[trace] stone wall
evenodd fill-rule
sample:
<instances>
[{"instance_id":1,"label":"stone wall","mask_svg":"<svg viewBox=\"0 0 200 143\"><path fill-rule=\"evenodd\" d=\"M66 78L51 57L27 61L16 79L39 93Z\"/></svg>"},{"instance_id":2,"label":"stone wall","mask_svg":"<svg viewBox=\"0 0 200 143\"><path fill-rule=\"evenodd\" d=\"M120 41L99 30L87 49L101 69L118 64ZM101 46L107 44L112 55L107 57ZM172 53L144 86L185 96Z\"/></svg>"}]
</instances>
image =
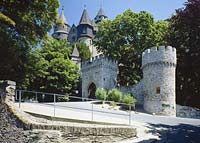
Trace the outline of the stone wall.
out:
<instances>
[{"instance_id":1,"label":"stone wall","mask_svg":"<svg viewBox=\"0 0 200 143\"><path fill-rule=\"evenodd\" d=\"M198 110L194 108L187 106L176 105L176 116L178 117L189 118L200 119L200 110Z\"/></svg>"},{"instance_id":2,"label":"stone wall","mask_svg":"<svg viewBox=\"0 0 200 143\"><path fill-rule=\"evenodd\" d=\"M137 100L136 105L143 105L144 103L144 98L143 94L144 96L143 86L143 82L141 79L141 81L134 85L128 86L123 86L119 88L120 91L124 93L131 93Z\"/></svg>"},{"instance_id":3,"label":"stone wall","mask_svg":"<svg viewBox=\"0 0 200 143\"><path fill-rule=\"evenodd\" d=\"M82 97L88 97L88 89L90 84L93 83L94 83L97 88L103 88L108 90L116 87L116 81L118 70L117 63L116 61L102 55L95 57L92 58L88 61L82 63L81 68L82 87Z\"/></svg>"}]
</instances>

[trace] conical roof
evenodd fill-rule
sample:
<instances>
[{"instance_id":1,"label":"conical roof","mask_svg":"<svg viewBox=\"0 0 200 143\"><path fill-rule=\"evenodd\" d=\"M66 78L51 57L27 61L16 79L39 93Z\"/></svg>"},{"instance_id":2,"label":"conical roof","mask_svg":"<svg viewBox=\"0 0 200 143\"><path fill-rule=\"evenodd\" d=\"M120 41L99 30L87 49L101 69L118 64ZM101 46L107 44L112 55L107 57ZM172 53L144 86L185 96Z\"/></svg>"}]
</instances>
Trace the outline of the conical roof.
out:
<instances>
[{"instance_id":1,"label":"conical roof","mask_svg":"<svg viewBox=\"0 0 200 143\"><path fill-rule=\"evenodd\" d=\"M79 24L87 24L91 25L91 20L90 19L87 11L85 7L84 9L81 17Z\"/></svg>"},{"instance_id":2,"label":"conical roof","mask_svg":"<svg viewBox=\"0 0 200 143\"><path fill-rule=\"evenodd\" d=\"M76 46L76 44L73 50L72 57L79 57L79 52Z\"/></svg>"},{"instance_id":3,"label":"conical roof","mask_svg":"<svg viewBox=\"0 0 200 143\"><path fill-rule=\"evenodd\" d=\"M64 7L62 7L62 10L59 16L59 19L63 20L61 21L64 22L64 24L68 24L66 18L64 14Z\"/></svg>"},{"instance_id":4,"label":"conical roof","mask_svg":"<svg viewBox=\"0 0 200 143\"><path fill-rule=\"evenodd\" d=\"M100 8L97 14L97 16L106 16L104 12L103 8Z\"/></svg>"}]
</instances>

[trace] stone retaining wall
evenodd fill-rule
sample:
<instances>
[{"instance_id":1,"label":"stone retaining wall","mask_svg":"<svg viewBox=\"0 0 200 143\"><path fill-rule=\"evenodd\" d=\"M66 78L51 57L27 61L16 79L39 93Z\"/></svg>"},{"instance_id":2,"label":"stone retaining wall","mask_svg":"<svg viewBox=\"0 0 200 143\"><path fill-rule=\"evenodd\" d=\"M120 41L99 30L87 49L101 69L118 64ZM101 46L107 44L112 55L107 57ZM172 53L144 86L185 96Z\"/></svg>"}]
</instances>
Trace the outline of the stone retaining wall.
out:
<instances>
[{"instance_id":1,"label":"stone retaining wall","mask_svg":"<svg viewBox=\"0 0 200 143\"><path fill-rule=\"evenodd\" d=\"M176 116L178 117L189 118L200 119L200 110L198 110L194 108L186 106L176 105Z\"/></svg>"}]
</instances>

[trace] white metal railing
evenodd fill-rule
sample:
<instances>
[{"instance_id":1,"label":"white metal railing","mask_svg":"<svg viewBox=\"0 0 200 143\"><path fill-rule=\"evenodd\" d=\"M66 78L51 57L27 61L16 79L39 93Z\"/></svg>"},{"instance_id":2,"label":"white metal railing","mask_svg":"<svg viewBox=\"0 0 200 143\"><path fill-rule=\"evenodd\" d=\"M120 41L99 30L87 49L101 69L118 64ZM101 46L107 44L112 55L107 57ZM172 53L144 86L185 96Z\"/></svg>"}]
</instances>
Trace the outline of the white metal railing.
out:
<instances>
[{"instance_id":1,"label":"white metal railing","mask_svg":"<svg viewBox=\"0 0 200 143\"><path fill-rule=\"evenodd\" d=\"M60 94L51 93L43 92L32 91L24 90L16 90L15 99L15 100L18 104L19 108L21 108L22 101L23 102L31 102L29 103L35 102L43 104L44 103L49 103L44 105L53 106L53 117L56 117L56 108L67 108L74 109L82 111L91 111L91 121L94 121L94 113L98 113L97 112L101 113L118 115L126 117L128 117L128 124L131 125L131 118L132 105L127 104L123 103L116 102L115 101L116 105L124 106L128 107L128 108L127 112L123 112L123 113L118 111L112 112L108 110L100 110L94 109L94 105L93 102L104 102L101 100L98 100L94 99L81 97L64 95ZM78 107L68 106L65 105L65 106L57 104L58 102L58 98L60 97L65 97L69 98L69 101L67 102L74 101L72 102L80 101L82 102L87 101L91 101L91 107L89 108ZM106 103L110 103L113 101L103 101L106 102ZM47 97L49 98L46 98Z\"/></svg>"}]
</instances>

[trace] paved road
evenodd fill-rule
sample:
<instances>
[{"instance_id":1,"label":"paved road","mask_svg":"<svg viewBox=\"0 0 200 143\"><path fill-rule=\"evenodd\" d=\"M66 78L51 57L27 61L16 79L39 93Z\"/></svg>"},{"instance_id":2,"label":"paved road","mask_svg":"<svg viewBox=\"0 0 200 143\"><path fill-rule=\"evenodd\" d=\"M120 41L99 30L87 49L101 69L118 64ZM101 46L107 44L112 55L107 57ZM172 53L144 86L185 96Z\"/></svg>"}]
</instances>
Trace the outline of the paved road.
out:
<instances>
[{"instance_id":1,"label":"paved road","mask_svg":"<svg viewBox=\"0 0 200 143\"><path fill-rule=\"evenodd\" d=\"M145 134L142 130L139 136L143 137L142 136L148 134L152 134L157 136L161 140L157 142L173 143L177 142L184 143L200 143L200 120L198 119L181 118L173 117L159 116L155 116L148 114L140 112L136 112L132 111L131 114L131 125L134 125L140 127L139 124L143 124L147 129ZM68 118L88 120L101 121L105 122L125 124L129 124L130 114L129 112L123 111L112 110L104 108L100 105L93 105L89 102L67 102L63 103L56 103L55 109L53 104L51 103L39 104L41 103L22 103L21 108L25 111L27 111L35 113L39 113L45 115L54 116L54 108L56 117ZM139 142L146 142L156 140L147 137L145 140L137 140ZM136 141L136 140L130 141L131 143ZM93 107L93 113L91 110Z\"/></svg>"}]
</instances>

